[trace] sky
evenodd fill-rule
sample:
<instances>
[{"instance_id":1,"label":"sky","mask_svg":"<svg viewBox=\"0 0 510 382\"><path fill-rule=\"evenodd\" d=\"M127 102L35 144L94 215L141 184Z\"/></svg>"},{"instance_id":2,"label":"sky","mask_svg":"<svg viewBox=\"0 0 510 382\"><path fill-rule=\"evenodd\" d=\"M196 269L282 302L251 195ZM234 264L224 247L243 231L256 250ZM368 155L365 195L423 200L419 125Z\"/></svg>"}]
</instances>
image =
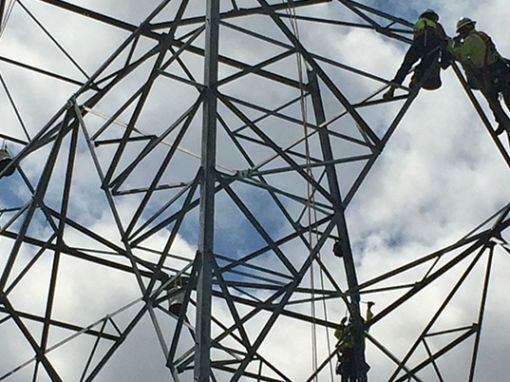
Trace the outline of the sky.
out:
<instances>
[{"instance_id":1,"label":"sky","mask_svg":"<svg viewBox=\"0 0 510 382\"><path fill-rule=\"evenodd\" d=\"M348 206L346 218L360 284L456 242L507 204L508 167L451 68L442 72L443 87L435 91L421 91ZM147 155L119 187L120 194L111 203L101 186L100 172L106 174L119 144L104 142L121 138L135 108L131 104L103 134L97 134L93 158L82 129L79 133L68 216L115 247L108 246L70 226L66 227L65 244L123 267L131 263L118 249L125 249L118 227L130 230L130 221L144 201L140 188L149 187L186 122L171 127L180 115L189 116L189 127L158 184L175 185L154 193L130 233L134 256L155 263L159 258L146 248L159 252L171 244L165 270L170 276L190 265L198 247L198 209L193 209L185 216L174 240L169 236L174 224L158 225L183 207L189 190L181 184L192 184L200 164L202 109L187 114L200 97L196 87L162 75L155 83L135 125L142 133L166 136L162 143ZM0 42L0 55L80 81L92 75L128 37L127 33L32 0L16 3ZM132 273L105 268L79 257L65 255L59 263L53 320L99 330L104 323L105 333L114 335L117 327L125 329L143 306L138 280ZM267 238L256 232L253 221L259 222L268 236L276 240L295 230L267 192L236 178L226 192L217 193L215 216L215 253L235 260L267 246ZM1 134L23 142L34 138L56 114L61 122L59 111L80 88L0 61L0 73L4 82L0 88ZM298 24L300 42L311 52L386 80L393 78L409 45L367 29L315 24L300 20ZM142 318L97 377L98 381L172 380L164 359L175 328L175 319L164 310L165 302ZM288 118L264 117L263 110L299 97L299 90L256 75L246 75L219 87L226 96L259 105L257 110L240 103L235 104L280 147L294 146L297 153L304 153L303 128L290 120L302 117L299 101L281 111ZM411 22L426 8L434 8L448 35L454 35L456 21L463 16L477 20L477 28L491 35L502 55L510 55L510 43L506 38L506 18L510 5L504 1L393 1L367 0L362 3ZM334 344L333 329L318 328L315 345L309 323L281 316L257 350L293 380L306 380L311 372L312 349L316 346L320 363ZM399 358L403 356L466 268L470 258L371 328L369 333ZM505 381L508 372L505 318L509 313L504 292L510 259L504 250L496 246L475 381ZM9 299L16 309L44 317L55 252L23 244L7 284ZM224 277L231 282L257 282L256 276L271 277L272 284L289 282L292 266L299 270L309 253L301 240L291 240L279 247L292 263L288 265L273 249L249 263L262 269L238 267L239 273L225 272ZM82 334L63 343L74 331L52 327L49 336L49 359L64 381L79 380L94 344L93 337ZM0 179L0 208L7 209L29 206L33 187L43 183L41 177L53 144L28 154L21 162L22 173ZM10 376L5 375L35 355L12 320L0 312L0 374L7 381L32 380L36 362L31 362ZM437 331L470 325L477 321L487 252L436 324ZM100 100L86 117L86 130L92 135L131 97L149 76L155 58L150 58ZM220 54L254 65L284 51L282 47L245 36L225 24L220 31ZM220 113L227 126L240 129L248 137L243 146L259 170L268 172L287 165L282 159L270 159L274 150L253 142L258 137L234 111L220 102ZM353 104L382 89L385 83L362 77L321 61L321 67ZM159 3L155 1L133 2L121 7L117 1L84 0L71 2L138 26ZM222 127L218 131L218 167L227 179L252 166ZM65 137L43 200L47 206L60 212L70 140ZM466 380L473 338L438 361L446 380ZM360 113L376 133L383 134L402 106L402 100L360 109ZM339 1L299 9L297 14L352 22L360 20ZM255 16L232 20L231 24L289 44L281 32L267 17ZM367 349L370 382L387 381L395 366L369 341ZM284 172L265 177L271 186L306 199L310 191L299 174ZM333 241L329 238L320 252L326 267L343 291L347 285L342 260L331 255ZM239 315L255 314L246 324L246 336L254 343L271 315L238 304ZM37 208L27 235L54 242L47 216ZM338 296L324 306L317 303L318 317L337 323L347 310ZM338 166L338 175L344 196L361 169L359 162ZM367 148L333 138L334 157L368 155ZM294 54L270 66L269 71L299 81ZM382 312L401 293L397 291L363 295L362 302L375 301L374 313ZM321 81L320 85L327 118L333 118L345 110ZM119 161L116 177L138 156L147 141L131 142ZM203 62L196 55L185 53L181 56L195 82L202 82ZM236 319L222 298L214 298L213 315L228 327ZM0 216L0 225L17 234L27 213L7 212ZM361 136L351 118L343 117L328 128L360 140ZM4 236L0 242L0 269L4 272L16 241ZM302 203L281 197L289 216L307 222ZM427 272L431 262L397 278L396 283L413 283ZM24 5L79 65L79 69L56 46L23 9ZM156 45L153 40L141 38L132 54L137 59ZM180 337L177 354L182 356L194 341L186 328ZM156 21L171 20L181 2L173 0ZM41 325L26 319L22 320L38 342L44 333ZM299 286L319 285L322 274L305 273ZM203 1L191 1L185 17L203 14ZM310 304L288 304L287 310L310 316ZM104 73L111 73L123 66L128 54L126 49ZM239 73L239 69L220 64L220 80ZM22 152L23 145L11 140L6 144L13 157ZM169 75L187 77L177 62L167 68ZM30 260L35 263L18 284L11 284ZM91 367L108 349L108 341L101 341ZM253 289L254 300L270 298L273 292ZM432 350L445 343L445 336L428 338ZM492 124L493 118L481 94L475 94ZM420 374L423 381L439 380L430 369ZM195 32L198 25L180 28L177 37ZM41 365L36 369L37 381L49 380ZM255 6L255 0L237 0L238 8ZM78 95L80 105L95 93L89 90ZM202 48L205 36L200 32L192 44ZM320 153L316 136L310 140L312 153ZM235 340L227 337L221 344L239 349ZM418 364L425 354L422 347L411 363ZM232 1L222 0L222 11L232 10ZM432 270L444 265L452 257L444 256ZM218 373L218 381L229 380L230 373ZM510 141L504 134L500 141L507 151ZM309 100L305 107L311 122L313 111ZM194 325L195 308L190 306L188 316ZM189 370L181 375L184 382L193 379ZM243 215L241 205L251 212L251 221ZM318 380L332 380L327 369ZM324 197L318 194L314 202L328 204ZM236 297L246 297L240 289L230 292ZM247 369L256 374L258 365L255 361ZM16 112L8 100L15 100ZM171 199L177 202L163 209ZM279 273L269 276L267 270Z\"/></svg>"}]
</instances>

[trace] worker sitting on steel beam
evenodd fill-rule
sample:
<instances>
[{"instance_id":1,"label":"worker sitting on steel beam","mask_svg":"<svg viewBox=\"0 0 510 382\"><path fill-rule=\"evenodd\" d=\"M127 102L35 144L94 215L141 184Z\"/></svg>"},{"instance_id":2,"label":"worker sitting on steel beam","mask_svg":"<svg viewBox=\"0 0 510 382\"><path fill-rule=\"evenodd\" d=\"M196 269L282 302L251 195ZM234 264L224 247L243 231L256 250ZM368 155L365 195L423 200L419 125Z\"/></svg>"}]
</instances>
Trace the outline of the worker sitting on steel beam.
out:
<instances>
[{"instance_id":1,"label":"worker sitting on steel beam","mask_svg":"<svg viewBox=\"0 0 510 382\"><path fill-rule=\"evenodd\" d=\"M419 86L429 90L437 89L441 86L440 67L439 60L445 69L451 60L444 57L447 53L446 48L448 39L442 26L438 21L439 17L437 13L431 9L427 9L419 17L417 21L414 25L414 32L412 44L405 56L402 64L391 83L390 89L383 95L383 99L388 100L394 97L394 92L397 86L401 85L414 64L420 60L420 62L416 68L410 83L410 88L413 89Z\"/></svg>"},{"instance_id":2,"label":"worker sitting on steel beam","mask_svg":"<svg viewBox=\"0 0 510 382\"><path fill-rule=\"evenodd\" d=\"M449 48L455 55L455 59L460 62L467 76L468 84L469 88L480 90L486 99L491 109L498 124L496 134L500 134L506 130L510 132L510 119L502 108L499 99L499 94L502 93L506 105L510 110L510 66L507 60L500 55L490 37L486 34L475 29L476 22L468 18L464 17L457 22L456 29L456 35L451 41Z\"/></svg>"}]
</instances>

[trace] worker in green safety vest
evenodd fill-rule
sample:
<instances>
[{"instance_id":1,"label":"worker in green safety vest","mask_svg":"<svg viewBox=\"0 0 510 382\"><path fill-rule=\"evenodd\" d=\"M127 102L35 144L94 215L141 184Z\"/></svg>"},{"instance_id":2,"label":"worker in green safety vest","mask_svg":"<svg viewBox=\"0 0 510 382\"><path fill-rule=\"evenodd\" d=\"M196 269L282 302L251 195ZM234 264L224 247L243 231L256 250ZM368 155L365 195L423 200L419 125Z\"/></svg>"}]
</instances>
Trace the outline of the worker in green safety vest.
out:
<instances>
[{"instance_id":1,"label":"worker in green safety vest","mask_svg":"<svg viewBox=\"0 0 510 382\"><path fill-rule=\"evenodd\" d=\"M341 376L341 382L355 382L358 380L357 375L357 369L355 360L354 345L354 340L352 332L352 322L347 323L347 317L343 317L338 327L335 331L334 334L338 341L337 344L338 359L336 369L336 373ZM367 304L366 321L364 322L369 322L373 316L372 307L375 303L370 300ZM369 365L365 363L365 368L367 372L370 368ZM365 332L368 332L368 328Z\"/></svg>"},{"instance_id":2,"label":"worker in green safety vest","mask_svg":"<svg viewBox=\"0 0 510 382\"><path fill-rule=\"evenodd\" d=\"M444 63L449 63L449 59L445 60L443 56L448 54L446 48L448 39L444 30L440 23L438 14L433 9L428 9L419 16L419 18L414 25L414 32L412 45L407 52L400 67L391 83L390 89L383 95L383 99L388 100L394 97L394 93L396 86L401 85L408 73L416 62L420 61L415 70L409 86L413 89L419 85L425 89L432 90L439 88L441 84L440 71L442 64L445 69Z\"/></svg>"},{"instance_id":3,"label":"worker in green safety vest","mask_svg":"<svg viewBox=\"0 0 510 382\"><path fill-rule=\"evenodd\" d=\"M506 130L510 132L510 119L502 108L499 99L499 94L501 93L508 108L510 108L510 66L507 60L502 57L498 52L491 38L486 34L475 29L476 22L468 18L464 17L457 22L456 29L456 35L451 41L448 48L455 55L455 59L460 62L466 74L468 81L468 85L473 89L481 90L482 93L487 100L490 107L498 124L496 133L499 134Z\"/></svg>"}]
</instances>

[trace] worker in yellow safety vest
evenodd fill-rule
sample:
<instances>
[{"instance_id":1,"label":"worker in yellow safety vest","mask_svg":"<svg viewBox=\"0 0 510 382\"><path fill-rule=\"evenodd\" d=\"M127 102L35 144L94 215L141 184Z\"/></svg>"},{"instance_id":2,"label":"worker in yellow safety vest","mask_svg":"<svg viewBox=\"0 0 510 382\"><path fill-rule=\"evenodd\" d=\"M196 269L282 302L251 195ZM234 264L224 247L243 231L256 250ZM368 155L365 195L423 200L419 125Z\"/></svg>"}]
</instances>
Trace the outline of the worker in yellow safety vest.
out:
<instances>
[{"instance_id":1,"label":"worker in yellow safety vest","mask_svg":"<svg viewBox=\"0 0 510 382\"><path fill-rule=\"evenodd\" d=\"M410 83L411 90L420 85L425 89L432 90L439 88L441 85L440 70L442 65L445 69L451 60L445 60L443 56L448 54L446 49L448 39L444 30L440 23L438 14L433 9L428 9L419 16L419 18L414 25L414 32L412 45L407 52L400 67L391 83L390 89L383 95L383 99L388 100L394 97L394 93L396 86L401 85L414 64L420 60L415 70Z\"/></svg>"},{"instance_id":2,"label":"worker in yellow safety vest","mask_svg":"<svg viewBox=\"0 0 510 382\"><path fill-rule=\"evenodd\" d=\"M496 133L499 134L506 130L510 132L510 119L502 108L499 99L499 94L502 93L506 105L510 108L510 66L507 60L500 55L490 37L486 34L475 29L476 22L468 18L464 17L457 22L456 29L456 36L452 39L448 49L455 55L455 59L460 62L466 74L468 81L468 85L473 89L481 90L482 93L487 100L490 107L498 124Z\"/></svg>"},{"instance_id":3,"label":"worker in yellow safety vest","mask_svg":"<svg viewBox=\"0 0 510 382\"><path fill-rule=\"evenodd\" d=\"M337 344L338 360L335 372L341 376L341 382L357 382L357 370L354 351L354 341L352 331L352 322L350 321L346 325L347 317L343 317L338 327L335 331L334 334L338 341ZM372 307L375 303L370 300L367 304L366 318L365 322L369 322L373 316ZM369 365L365 363L365 368L367 372L370 369Z\"/></svg>"}]
</instances>

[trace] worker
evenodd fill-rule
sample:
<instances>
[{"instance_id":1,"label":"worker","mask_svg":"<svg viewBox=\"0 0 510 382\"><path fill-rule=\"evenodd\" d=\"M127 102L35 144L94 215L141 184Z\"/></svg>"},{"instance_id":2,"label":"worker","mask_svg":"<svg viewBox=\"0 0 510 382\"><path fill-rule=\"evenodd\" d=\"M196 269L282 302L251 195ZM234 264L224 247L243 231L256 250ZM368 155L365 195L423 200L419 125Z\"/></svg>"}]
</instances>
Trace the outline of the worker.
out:
<instances>
[{"instance_id":1,"label":"worker","mask_svg":"<svg viewBox=\"0 0 510 382\"><path fill-rule=\"evenodd\" d=\"M394 97L394 92L397 86L401 85L414 64L420 60L420 62L416 68L410 83L410 88L413 89L420 85L425 89L432 90L439 88L441 84L439 59L443 65L451 61L442 56L449 54L446 49L448 40L445 32L439 21L439 16L433 9L426 9L419 17L414 26L413 42L406 54L402 63L394 78L388 91L383 94L383 99L388 100Z\"/></svg>"},{"instance_id":2,"label":"worker","mask_svg":"<svg viewBox=\"0 0 510 382\"><path fill-rule=\"evenodd\" d=\"M449 48L455 56L455 59L460 62L467 76L468 84L469 88L480 90L486 99L493 113L498 126L495 133L500 134L505 130L510 132L510 119L504 111L499 100L499 94L502 93L506 105L510 109L510 68L508 62L498 52L490 37L486 34L475 29L476 22L468 18L464 17L457 22L456 29L456 35L451 42Z\"/></svg>"},{"instance_id":3,"label":"worker","mask_svg":"<svg viewBox=\"0 0 510 382\"><path fill-rule=\"evenodd\" d=\"M335 372L341 376L341 382L356 382L356 366L354 348L354 342L352 334L352 322L350 319L349 324L345 324L347 317L344 317L340 323L339 327L335 331L335 336L338 340L337 345L337 356L338 358Z\"/></svg>"},{"instance_id":4,"label":"worker","mask_svg":"<svg viewBox=\"0 0 510 382\"><path fill-rule=\"evenodd\" d=\"M344 337L344 334L347 327L346 323L347 319L347 316L344 316L340 322L339 327L335 329L334 335L337 339L339 343L341 342Z\"/></svg>"},{"instance_id":5,"label":"worker","mask_svg":"<svg viewBox=\"0 0 510 382\"><path fill-rule=\"evenodd\" d=\"M338 341L337 344L337 353L338 359L336 369L336 373L341 376L341 382L357 382L357 371L354 348L354 340L352 332L352 318L346 326L347 317L343 317L340 322L339 327L335 330L334 334ZM367 322L372 319L373 315L372 308L375 303L371 301L367 302L366 321ZM368 371L371 367L365 363L365 369ZM367 329L364 333L367 333Z\"/></svg>"}]
</instances>

